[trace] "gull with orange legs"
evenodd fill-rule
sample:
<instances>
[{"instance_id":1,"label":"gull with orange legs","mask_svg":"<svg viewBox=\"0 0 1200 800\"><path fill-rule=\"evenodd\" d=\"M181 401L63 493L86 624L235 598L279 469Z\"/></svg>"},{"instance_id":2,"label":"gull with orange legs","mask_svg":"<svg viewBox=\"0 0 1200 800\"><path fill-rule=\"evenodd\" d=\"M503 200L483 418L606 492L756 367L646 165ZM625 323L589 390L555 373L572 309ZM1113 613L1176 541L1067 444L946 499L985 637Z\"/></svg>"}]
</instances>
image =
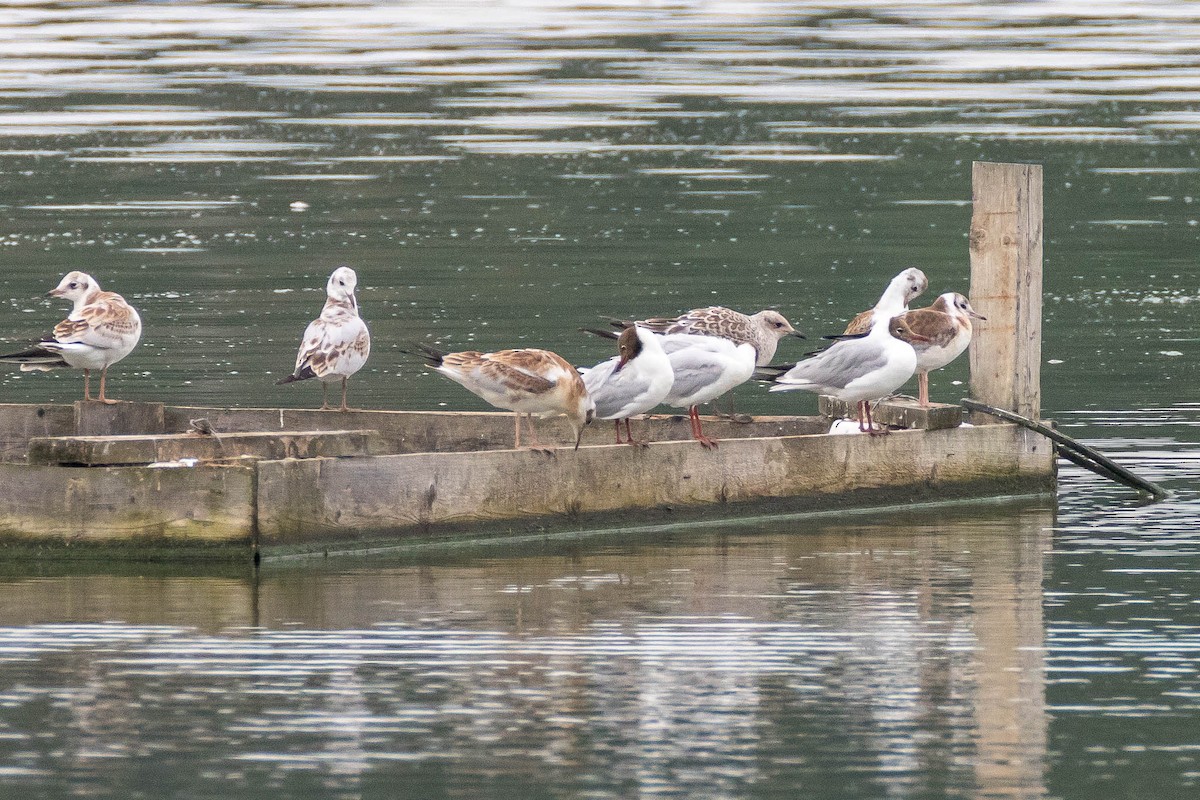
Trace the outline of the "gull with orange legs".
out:
<instances>
[{"instance_id":1,"label":"gull with orange legs","mask_svg":"<svg viewBox=\"0 0 1200 800\"><path fill-rule=\"evenodd\" d=\"M630 430L630 417L648 412L666 398L674 383L674 375L670 361L660 342L660 338L645 327L635 326L624 329L618 339L618 355L583 371L583 380L596 406L596 419L613 420L616 427L616 444L647 446L647 441L634 440ZM624 420L626 440L622 442L620 425Z\"/></svg>"},{"instance_id":2,"label":"gull with orange legs","mask_svg":"<svg viewBox=\"0 0 1200 800\"><path fill-rule=\"evenodd\" d=\"M91 400L90 377L93 370L100 370L100 388L97 400L106 403L119 402L106 396L106 377L108 368L128 355L140 340L142 325L137 311L119 294L102 290L94 278L80 271L72 271L63 277L57 287L49 292L49 296L70 300L74 305L67 319L55 326L51 337L22 351L0 356L0 362L20 364L21 371L44 371L66 367L80 369L84 372L84 400Z\"/></svg>"},{"instance_id":3,"label":"gull with orange legs","mask_svg":"<svg viewBox=\"0 0 1200 800\"><path fill-rule=\"evenodd\" d=\"M693 438L708 450L718 447L717 441L704 435L697 407L722 395L748 380L755 371L756 351L750 343L739 344L721 337L691 334L662 334L662 346L668 357L674 376L673 385L664 400L667 405L688 409Z\"/></svg>"},{"instance_id":4,"label":"gull with orange legs","mask_svg":"<svg viewBox=\"0 0 1200 800\"><path fill-rule=\"evenodd\" d=\"M676 317L652 318L635 323L661 334L692 334L718 337L730 340L736 344L748 344L755 349L755 366L766 366L774 357L780 341L789 336L804 339L804 335L798 332L780 312L768 309L749 315L721 306L713 306L692 310ZM749 421L749 417L734 414L732 396L728 416L736 421ZM627 328L635 324L632 320L611 320L614 326Z\"/></svg>"},{"instance_id":5,"label":"gull with orange legs","mask_svg":"<svg viewBox=\"0 0 1200 800\"><path fill-rule=\"evenodd\" d=\"M929 341L925 342L916 341L913 345L917 358L916 374L918 378L919 404L923 407L929 406L929 390L928 375L930 371L944 367L964 352L969 345L973 334L972 319L987 320L973 309L967 297L959 293L949 292L941 295L927 308L915 309L901 315L911 330Z\"/></svg>"},{"instance_id":6,"label":"gull with orange legs","mask_svg":"<svg viewBox=\"0 0 1200 800\"><path fill-rule=\"evenodd\" d=\"M525 417L532 442L531 449L553 454L555 450L543 446L538 440L532 417L546 418L565 415L575 434L574 449L578 449L584 427L594 418L596 408L578 371L562 357L548 350L529 348L504 350L490 353L471 351L449 353L418 343L420 354L431 367L496 407L513 411L515 416L515 448L521 449L521 417Z\"/></svg>"},{"instance_id":7,"label":"gull with orange legs","mask_svg":"<svg viewBox=\"0 0 1200 800\"><path fill-rule=\"evenodd\" d=\"M367 326L360 316L356 296L357 274L349 266L341 266L334 270L327 282L327 299L320 316L308 325L302 338L293 373L277 381L277 385L312 379L319 380L323 389L322 410L328 410L328 384L340 381L342 392L340 410L347 411L347 380L360 370L367 360L370 350L370 336Z\"/></svg>"},{"instance_id":8,"label":"gull with orange legs","mask_svg":"<svg viewBox=\"0 0 1200 800\"><path fill-rule=\"evenodd\" d=\"M750 343L737 343L723 337L693 334L676 333L672 334L655 334L670 363L673 375L672 386L662 402L675 407L687 409L693 438L708 450L718 447L718 441L704 435L697 407L722 395L751 378L755 371L755 350ZM608 338L619 338L613 330L588 329L583 331Z\"/></svg>"},{"instance_id":9,"label":"gull with orange legs","mask_svg":"<svg viewBox=\"0 0 1200 800\"><path fill-rule=\"evenodd\" d=\"M880 318L865 336L843 339L779 375L769 390L775 392L802 390L830 396L849 402L857 402L859 430L870 434L887 433L886 429L876 430L871 415L870 403L888 396L912 377L918 365L913 343L927 343L927 339L913 331L901 316L888 320Z\"/></svg>"}]
</instances>

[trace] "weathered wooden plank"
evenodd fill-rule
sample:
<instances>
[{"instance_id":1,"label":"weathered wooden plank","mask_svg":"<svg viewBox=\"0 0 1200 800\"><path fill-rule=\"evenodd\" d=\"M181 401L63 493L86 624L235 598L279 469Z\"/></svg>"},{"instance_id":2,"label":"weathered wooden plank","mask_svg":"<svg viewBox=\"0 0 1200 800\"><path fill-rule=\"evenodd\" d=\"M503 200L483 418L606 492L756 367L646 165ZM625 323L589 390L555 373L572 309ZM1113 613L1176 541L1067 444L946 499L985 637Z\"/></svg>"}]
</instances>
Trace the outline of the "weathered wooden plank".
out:
<instances>
[{"instance_id":1,"label":"weathered wooden plank","mask_svg":"<svg viewBox=\"0 0 1200 800\"><path fill-rule=\"evenodd\" d=\"M231 460L244 457L266 459L366 456L385 453L381 440L376 431L292 431L265 433L163 434L152 436L96 436L36 437L30 440L27 462L31 464L63 464L81 466L129 465L176 461L186 458L206 462Z\"/></svg>"},{"instance_id":2,"label":"weathered wooden plank","mask_svg":"<svg viewBox=\"0 0 1200 800\"><path fill-rule=\"evenodd\" d=\"M921 407L915 399L893 398L874 405L871 410L874 421L880 424L908 429L938 430L957 427L962 424L963 408L959 405L932 403L926 407ZM835 419L857 419L857 403L843 401L827 396L819 396L819 411L825 416Z\"/></svg>"},{"instance_id":3,"label":"weathered wooden plank","mask_svg":"<svg viewBox=\"0 0 1200 800\"><path fill-rule=\"evenodd\" d=\"M75 430L75 412L71 405L0 404L0 462L17 462L25 460L29 442L33 437L72 435Z\"/></svg>"},{"instance_id":4,"label":"weathered wooden plank","mask_svg":"<svg viewBox=\"0 0 1200 800\"><path fill-rule=\"evenodd\" d=\"M80 436L103 436L160 434L164 432L164 407L162 403L131 402L124 401L111 404L94 401L77 401L74 403L75 429L74 434Z\"/></svg>"},{"instance_id":5,"label":"weathered wooden plank","mask_svg":"<svg viewBox=\"0 0 1200 800\"><path fill-rule=\"evenodd\" d=\"M190 419L204 417L219 431L244 431L370 429L380 433L390 453L436 452L467 452L512 448L514 439L513 414L486 412L389 411L324 411L309 409L231 409L195 407L167 407L166 412L167 431L186 431ZM828 421L820 417L764 416L747 423L735 423L726 419L704 418L705 433L717 439L810 434L828 431ZM657 415L632 422L635 435L657 441L672 441L690 438L690 426L685 417L677 415ZM573 436L564 418L537 421L540 438L550 444L573 445ZM613 423L601 421L587 427L583 439L584 444L606 444L613 441Z\"/></svg>"},{"instance_id":6,"label":"weathered wooden plank","mask_svg":"<svg viewBox=\"0 0 1200 800\"><path fill-rule=\"evenodd\" d=\"M1042 297L1043 175L1041 165L976 162L973 166L973 213L970 232L971 283L969 296L975 309L989 319L977 325L969 351L971 398L1036 420L1040 413L1040 378ZM984 415L972 415L972 421L984 425L995 421Z\"/></svg>"},{"instance_id":7,"label":"weathered wooden plank","mask_svg":"<svg viewBox=\"0 0 1200 800\"><path fill-rule=\"evenodd\" d=\"M254 530L254 469L246 467L204 467L166 469L142 467L73 468L0 463L0 541L53 545L148 545L168 543L178 549L238 544L251 548Z\"/></svg>"},{"instance_id":8,"label":"weathered wooden plank","mask_svg":"<svg viewBox=\"0 0 1200 800\"><path fill-rule=\"evenodd\" d=\"M803 503L840 502L859 490L911 488L914 493L957 484L976 484L980 494L1001 494L1005 486L1050 488L1053 484L1053 454L1049 444L1013 425L929 431L901 431L885 437L849 436L807 436L728 440L713 452L688 442L658 442L645 449L611 446L581 448L578 452L564 451L553 457L526 451L494 451L479 453L427 453L358 459L260 462L258 489L259 544L262 548L416 532L508 520L555 520L560 524L580 515L639 511L666 507L715 505L785 498Z\"/></svg>"}]
</instances>

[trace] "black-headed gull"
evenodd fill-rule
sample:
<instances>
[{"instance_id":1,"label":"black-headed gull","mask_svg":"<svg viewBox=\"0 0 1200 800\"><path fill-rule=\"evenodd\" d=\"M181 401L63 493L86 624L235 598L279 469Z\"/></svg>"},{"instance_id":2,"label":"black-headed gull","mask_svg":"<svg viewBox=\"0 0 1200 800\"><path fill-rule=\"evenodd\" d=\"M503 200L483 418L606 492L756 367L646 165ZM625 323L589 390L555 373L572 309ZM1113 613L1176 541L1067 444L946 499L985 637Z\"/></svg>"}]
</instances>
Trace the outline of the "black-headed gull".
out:
<instances>
[{"instance_id":1,"label":"black-headed gull","mask_svg":"<svg viewBox=\"0 0 1200 800\"><path fill-rule=\"evenodd\" d=\"M625 423L626 443L633 445L646 445L645 441L634 441L630 431L630 417L647 412L662 402L670 391L674 381L674 373L669 359L662 347L659 337L646 328L635 326L623 330L618 339L619 354L583 372L583 380L596 406L596 418L614 421L616 428L616 444L621 444L621 420Z\"/></svg>"},{"instance_id":2,"label":"black-headed gull","mask_svg":"<svg viewBox=\"0 0 1200 800\"><path fill-rule=\"evenodd\" d=\"M421 354L430 366L494 406L515 412L515 447L520 448L521 415L526 417L533 449L546 450L538 441L532 417L544 418L566 415L576 435L574 449L578 449L584 426L592 421L595 413L595 406L577 370L562 357L550 351L530 348L505 350L489 353L474 351L447 353L418 343Z\"/></svg>"},{"instance_id":3,"label":"black-headed gull","mask_svg":"<svg viewBox=\"0 0 1200 800\"><path fill-rule=\"evenodd\" d=\"M902 318L898 316L886 321L881 318L865 336L839 340L828 348L797 364L777 378L770 388L772 392L802 390L831 396L844 401L858 403L859 429L865 432L876 433L871 417L870 402L888 396L913 376L917 361L913 343L925 341L924 337L914 333Z\"/></svg>"},{"instance_id":4,"label":"black-headed gull","mask_svg":"<svg viewBox=\"0 0 1200 800\"><path fill-rule=\"evenodd\" d=\"M756 351L750 343L737 343L721 337L695 334L661 334L661 344L669 359L674 376L673 386L663 401L668 405L688 409L693 438L706 448L717 448L717 441L703 435L697 406L715 399L748 380L753 375L756 361Z\"/></svg>"},{"instance_id":5,"label":"black-headed gull","mask_svg":"<svg viewBox=\"0 0 1200 800\"><path fill-rule=\"evenodd\" d=\"M367 326L361 318L355 293L357 278L355 271L347 266L340 266L332 272L327 282L327 299L320 316L308 325L302 338L293 373L278 381L277 385L316 378L322 385L323 393L322 411L329 409L327 393L329 384L340 380L342 391L340 411L348 410L346 399L348 379L363 367L370 353L370 336Z\"/></svg>"},{"instance_id":6,"label":"black-headed gull","mask_svg":"<svg viewBox=\"0 0 1200 800\"><path fill-rule=\"evenodd\" d=\"M974 311L967 297L959 293L950 292L940 295L929 307L908 311L902 317L913 332L926 338L927 342L916 341L913 345L917 359L916 371L919 391L918 403L922 406L929 406L928 375L930 371L946 366L966 350L970 343L973 333L972 319L987 320L983 316Z\"/></svg>"},{"instance_id":7,"label":"black-headed gull","mask_svg":"<svg viewBox=\"0 0 1200 800\"><path fill-rule=\"evenodd\" d=\"M43 371L66 367L84 370L84 400L90 400L90 376L92 370L100 370L100 390L97 400L107 403L119 402L106 397L106 376L108 367L121 360L132 351L140 339L142 327L138 312L119 294L103 291L93 277L83 272L73 271L64 276L56 288L48 292L49 296L70 300L74 304L68 318L56 325L50 338L22 351L0 357L0 362L19 363L22 371Z\"/></svg>"}]
</instances>

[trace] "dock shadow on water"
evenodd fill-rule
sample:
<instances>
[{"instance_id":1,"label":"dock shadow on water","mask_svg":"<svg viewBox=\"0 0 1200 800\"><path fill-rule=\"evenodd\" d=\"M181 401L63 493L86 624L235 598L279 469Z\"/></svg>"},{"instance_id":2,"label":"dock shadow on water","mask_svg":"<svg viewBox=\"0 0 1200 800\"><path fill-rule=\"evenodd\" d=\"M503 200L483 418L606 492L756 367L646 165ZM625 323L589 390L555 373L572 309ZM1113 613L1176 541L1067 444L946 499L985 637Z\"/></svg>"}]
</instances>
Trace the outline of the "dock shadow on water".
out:
<instances>
[{"instance_id":1,"label":"dock shadow on water","mask_svg":"<svg viewBox=\"0 0 1200 800\"><path fill-rule=\"evenodd\" d=\"M1043 795L1048 720L1044 680L1043 565L1055 519L1052 505L1024 503L918 512L675 533L655 540L552 541L507 554L456 552L265 566L261 572L214 569L202 575L142 566L103 573L63 565L34 573L9 571L0 581L0 757L6 784L70 796L79 791L165 796L381 796L401 784L415 797L768 797L803 787L822 797L947 796L1034 797Z\"/></svg>"}]
</instances>

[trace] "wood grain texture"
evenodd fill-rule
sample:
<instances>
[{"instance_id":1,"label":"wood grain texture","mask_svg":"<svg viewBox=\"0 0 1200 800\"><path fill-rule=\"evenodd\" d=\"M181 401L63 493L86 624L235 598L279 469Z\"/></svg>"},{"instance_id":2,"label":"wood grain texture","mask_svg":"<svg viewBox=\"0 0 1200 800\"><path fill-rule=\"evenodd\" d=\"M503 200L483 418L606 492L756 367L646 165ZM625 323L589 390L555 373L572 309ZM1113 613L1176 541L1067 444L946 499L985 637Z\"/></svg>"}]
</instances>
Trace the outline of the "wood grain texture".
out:
<instances>
[{"instance_id":1,"label":"wood grain texture","mask_svg":"<svg viewBox=\"0 0 1200 800\"><path fill-rule=\"evenodd\" d=\"M254 470L250 467L203 467L167 469L140 467L73 468L0 463L0 541L56 545L169 545L179 549L243 543L249 556L254 530Z\"/></svg>"},{"instance_id":2,"label":"wood grain texture","mask_svg":"<svg viewBox=\"0 0 1200 800\"><path fill-rule=\"evenodd\" d=\"M1040 375L1042 310L1043 174L1041 165L975 162L973 166L973 212L970 231L971 303L988 320L977 325L969 351L972 398L1037 420L1040 414ZM994 421L974 414L971 422L986 424Z\"/></svg>"},{"instance_id":3,"label":"wood grain texture","mask_svg":"<svg viewBox=\"0 0 1200 800\"><path fill-rule=\"evenodd\" d=\"M726 440L717 451L707 451L691 442L658 442L644 449L621 446L595 446L551 456L525 451L419 454L353 459L270 462L259 463L259 542L262 547L354 539L375 534L414 535L436 526L462 528L504 520L569 520L579 515L683 506L702 506L797 497L839 497L861 489L908 487L930 488L995 481L997 487L1015 481L1051 488L1054 478L1054 457L1049 443L1014 426L986 426L932 431L900 431L886 437L820 435Z\"/></svg>"},{"instance_id":4,"label":"wood grain texture","mask_svg":"<svg viewBox=\"0 0 1200 800\"><path fill-rule=\"evenodd\" d=\"M158 462L173 462L185 458L195 458L202 462L229 461L244 458L277 460L287 458L346 457L382 454L384 450L379 436L375 431L293 431L262 433L170 434L147 436L35 437L29 441L28 464L60 464L86 466L143 465Z\"/></svg>"}]
</instances>

